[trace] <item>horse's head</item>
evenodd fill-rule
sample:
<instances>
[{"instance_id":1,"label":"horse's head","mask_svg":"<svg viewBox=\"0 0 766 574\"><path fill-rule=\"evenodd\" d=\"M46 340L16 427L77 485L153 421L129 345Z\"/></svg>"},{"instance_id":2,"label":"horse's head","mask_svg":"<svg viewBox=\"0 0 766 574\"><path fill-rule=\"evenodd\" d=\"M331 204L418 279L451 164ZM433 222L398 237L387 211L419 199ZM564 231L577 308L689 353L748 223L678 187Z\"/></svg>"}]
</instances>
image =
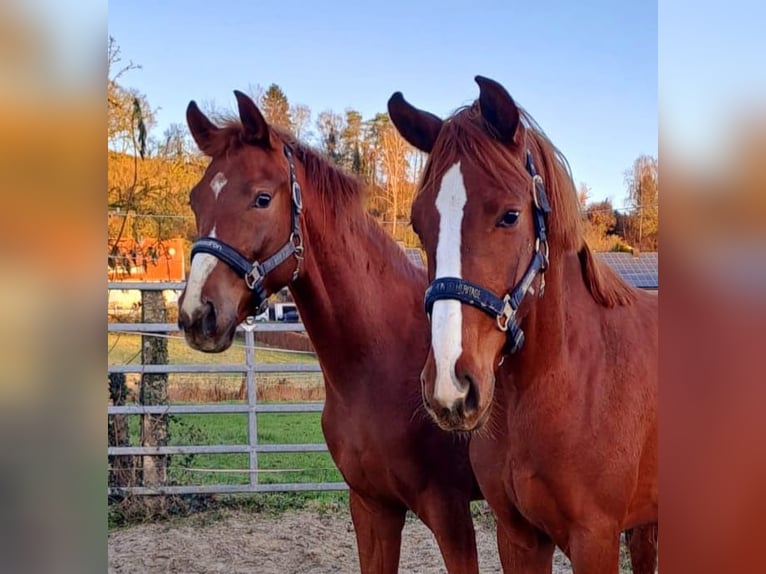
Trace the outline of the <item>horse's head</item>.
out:
<instances>
[{"instance_id":1,"label":"horse's head","mask_svg":"<svg viewBox=\"0 0 766 574\"><path fill-rule=\"evenodd\" d=\"M187 120L192 136L199 147L211 160L201 180L190 192L190 204L196 219L198 239L193 246L191 267L186 286L179 301L179 323L190 347L207 352L220 352L230 347L237 325L260 306L268 295L286 285L297 270L302 251L299 226L301 203L300 190L290 150L268 124L252 100L243 93L235 91L241 120L219 127L209 120L192 100L187 109Z\"/></svg>"},{"instance_id":2,"label":"horse's head","mask_svg":"<svg viewBox=\"0 0 766 574\"><path fill-rule=\"evenodd\" d=\"M545 221L548 205L541 178L537 177L520 111L504 87L491 80L477 76L481 94L477 102L443 122L434 115L414 108L397 92L389 101L390 116L404 138L430 155L421 185L412 207L411 222L426 251L431 285L426 294L426 310L431 314L432 346L421 377L425 402L434 419L447 430L476 430L487 420L495 386L494 370L510 345L512 351L524 342L519 322L530 303L525 294L540 287L542 272L547 264Z\"/></svg>"}]
</instances>

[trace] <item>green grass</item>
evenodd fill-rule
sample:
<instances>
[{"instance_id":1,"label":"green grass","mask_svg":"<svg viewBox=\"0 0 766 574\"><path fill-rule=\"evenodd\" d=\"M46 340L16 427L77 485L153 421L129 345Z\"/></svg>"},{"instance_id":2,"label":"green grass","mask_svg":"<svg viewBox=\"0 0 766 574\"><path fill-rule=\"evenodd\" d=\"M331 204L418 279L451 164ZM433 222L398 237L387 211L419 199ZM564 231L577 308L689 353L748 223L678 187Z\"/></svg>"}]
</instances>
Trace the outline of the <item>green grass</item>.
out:
<instances>
[{"instance_id":1,"label":"green grass","mask_svg":"<svg viewBox=\"0 0 766 574\"><path fill-rule=\"evenodd\" d=\"M271 513L308 508L320 512L335 512L348 507L348 494L346 491L298 492L205 496L171 497L162 514L146 513L144 506L127 501L109 506L109 527L113 528L146 521L193 514L198 511L219 508L232 508ZM236 414L216 414L170 415L168 444L247 444L247 415ZM245 484L249 481L249 473L236 473L200 472L192 469L248 469L248 456L244 454L217 454L213 455L171 455L168 472L169 484L180 485ZM259 469L302 469L296 472L261 473L258 481L265 484L296 482L338 482L343 480L328 452L320 453L260 453L258 459ZM324 441L320 424L320 413L264 413L258 415L258 441L263 444L320 443ZM128 419L132 446L140 444L139 415L130 415Z\"/></svg>"},{"instance_id":2,"label":"green grass","mask_svg":"<svg viewBox=\"0 0 766 574\"><path fill-rule=\"evenodd\" d=\"M169 416L168 433L169 445L247 444L247 414L178 414ZM222 454L218 455L170 455L168 475L170 485L248 484L249 472L212 472L212 470L247 470L250 463L247 454ZM335 482L343 480L328 453L261 453L258 457L258 468L265 470L300 469L296 471L259 474L259 482L266 484L302 482ZM278 512L289 509L312 508L321 511L347 507L348 495L343 491L326 492L274 493L250 495L220 496L205 498L204 509L211 504L269 512ZM320 423L321 413L264 413L257 416L258 439L261 444L324 443ZM215 364L244 362L244 344L240 337L229 350L218 354L202 353L189 348L182 336L172 336L168 341L169 364ZM140 364L141 335L108 333L108 364ZM284 352L270 349L255 349L256 363L316 363L315 355ZM243 375L210 374L200 375L170 374L170 384L182 385L202 380L208 385L228 381L237 388ZM118 504L110 507L110 527L143 520L147 517L140 512L133 516ZM293 384L322 385L321 373L286 375ZM140 416L128 415L130 445L140 445ZM177 513L184 514L198 503L179 503ZM258 374L259 384L265 384L270 378ZM176 497L178 501L200 499L200 497ZM138 375L129 375L136 383ZM200 469L212 469L206 473Z\"/></svg>"},{"instance_id":3,"label":"green grass","mask_svg":"<svg viewBox=\"0 0 766 574\"><path fill-rule=\"evenodd\" d=\"M217 414L171 415L169 423L169 445L198 444L247 444L247 414ZM169 478L172 484L247 484L250 473L216 472L202 472L196 469L246 470L248 466L248 456L244 454L171 455ZM301 469L296 471L273 473L267 472L259 474L259 481L263 483L298 482L333 482L343 480L328 453L260 453L258 457L258 467L265 470L284 469ZM263 444L318 443L324 442L320 424L320 413L264 413L258 415L258 441ZM140 441L139 416L130 416L129 421L131 445L138 445Z\"/></svg>"}]
</instances>

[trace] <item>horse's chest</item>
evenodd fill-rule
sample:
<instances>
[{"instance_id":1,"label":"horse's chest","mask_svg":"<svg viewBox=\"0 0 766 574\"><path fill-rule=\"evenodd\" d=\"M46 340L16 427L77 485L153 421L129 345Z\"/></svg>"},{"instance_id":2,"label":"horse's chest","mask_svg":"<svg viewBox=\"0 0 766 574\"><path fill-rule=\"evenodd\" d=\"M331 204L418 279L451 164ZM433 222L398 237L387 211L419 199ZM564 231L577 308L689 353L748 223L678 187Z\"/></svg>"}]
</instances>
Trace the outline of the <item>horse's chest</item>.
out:
<instances>
[{"instance_id":1,"label":"horse's chest","mask_svg":"<svg viewBox=\"0 0 766 574\"><path fill-rule=\"evenodd\" d=\"M471 458L475 471L483 492L501 522L505 513L512 522L511 514L506 514L511 507L515 508L533 525L547 532L556 539L565 529L556 498L547 481L539 468L539 463L530 455L523 442L516 439L505 438L499 441L473 440L471 446Z\"/></svg>"},{"instance_id":2,"label":"horse's chest","mask_svg":"<svg viewBox=\"0 0 766 574\"><path fill-rule=\"evenodd\" d=\"M373 496L389 496L397 489L398 475L407 470L408 466L397 459L392 461L392 457L401 457L403 450L396 440L385 432L386 425L375 421L372 417L359 417L352 412L325 407L322 419L323 429L330 454L346 481L353 490Z\"/></svg>"},{"instance_id":3,"label":"horse's chest","mask_svg":"<svg viewBox=\"0 0 766 574\"><path fill-rule=\"evenodd\" d=\"M556 540L565 532L566 526L557 498L548 483L531 464L527 465L517 462L506 481L505 487L511 494L518 509L530 522L550 535Z\"/></svg>"}]
</instances>

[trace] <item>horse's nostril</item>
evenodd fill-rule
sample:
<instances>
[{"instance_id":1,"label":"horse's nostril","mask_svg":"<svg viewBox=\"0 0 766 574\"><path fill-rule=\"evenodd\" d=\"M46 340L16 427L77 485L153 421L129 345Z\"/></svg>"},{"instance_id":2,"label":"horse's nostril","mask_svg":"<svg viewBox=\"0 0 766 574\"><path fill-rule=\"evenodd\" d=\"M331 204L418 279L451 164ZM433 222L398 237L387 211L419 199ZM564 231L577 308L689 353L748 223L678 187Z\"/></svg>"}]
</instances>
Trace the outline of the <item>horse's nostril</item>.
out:
<instances>
[{"instance_id":1,"label":"horse's nostril","mask_svg":"<svg viewBox=\"0 0 766 574\"><path fill-rule=\"evenodd\" d=\"M192 321L189 315L182 309L180 308L178 318L178 325L181 330L185 331L192 325Z\"/></svg>"},{"instance_id":2,"label":"horse's nostril","mask_svg":"<svg viewBox=\"0 0 766 574\"><path fill-rule=\"evenodd\" d=\"M460 406L464 414L469 414L476 411L478 407L478 389L475 381L472 375L467 370L459 374L458 379L463 391L465 394L464 398L461 402Z\"/></svg>"},{"instance_id":3,"label":"horse's nostril","mask_svg":"<svg viewBox=\"0 0 766 574\"><path fill-rule=\"evenodd\" d=\"M460 392L463 394L467 393L473 385L473 379L469 372L465 369L456 366L455 373Z\"/></svg>"},{"instance_id":4,"label":"horse's nostril","mask_svg":"<svg viewBox=\"0 0 766 574\"><path fill-rule=\"evenodd\" d=\"M467 376L466 378L468 382L468 392L465 398L465 402L464 411L466 414L470 414L474 412L478 409L478 390L477 386L471 377Z\"/></svg>"},{"instance_id":5,"label":"horse's nostril","mask_svg":"<svg viewBox=\"0 0 766 574\"><path fill-rule=\"evenodd\" d=\"M203 333L206 337L210 338L214 337L216 330L216 315L214 306L210 302L206 303L200 319Z\"/></svg>"}]
</instances>

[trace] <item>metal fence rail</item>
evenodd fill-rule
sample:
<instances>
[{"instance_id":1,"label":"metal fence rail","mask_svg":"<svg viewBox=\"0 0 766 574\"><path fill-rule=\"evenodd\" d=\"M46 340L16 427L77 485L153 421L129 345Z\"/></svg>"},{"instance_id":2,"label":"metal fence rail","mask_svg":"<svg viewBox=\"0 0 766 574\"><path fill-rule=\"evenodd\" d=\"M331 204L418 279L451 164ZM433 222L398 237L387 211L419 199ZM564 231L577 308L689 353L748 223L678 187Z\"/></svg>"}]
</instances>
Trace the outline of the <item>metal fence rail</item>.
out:
<instances>
[{"instance_id":1,"label":"metal fence rail","mask_svg":"<svg viewBox=\"0 0 766 574\"><path fill-rule=\"evenodd\" d=\"M247 444L147 446L109 446L106 453L110 456L150 456L184 454L247 454L249 461L248 469L249 479L247 483L239 484L135 486L119 486L107 488L109 494L158 495L248 493L345 490L348 488L345 482L319 482L262 484L259 479L258 453L328 452L326 443L306 444L258 444L258 413L293 413L322 412L322 402L298 403L258 404L256 392L256 373L303 373L322 372L318 364L270 363L257 364L255 360L255 332L306 331L302 323L257 323L250 318L237 329L244 333L245 349L245 363L219 364L142 364L108 365L108 373L160 374L165 373L242 373L246 376L247 404L149 405L108 406L107 412L109 416L120 415L223 414L238 413L247 415ZM108 323L107 332L133 334L165 334L179 331L175 323ZM183 290L183 282L140 282L116 281L107 283L108 290L137 290L142 291Z\"/></svg>"},{"instance_id":2,"label":"metal fence rail","mask_svg":"<svg viewBox=\"0 0 766 574\"><path fill-rule=\"evenodd\" d=\"M330 491L348 490L346 482L322 482L320 483L280 483L249 485L251 484L229 484L182 486L143 487L128 487L124 488L114 487L109 489L109 493L113 495L131 494L136 495L172 495L195 494L233 494L283 492Z\"/></svg>"},{"instance_id":3,"label":"metal fence rail","mask_svg":"<svg viewBox=\"0 0 766 574\"><path fill-rule=\"evenodd\" d=\"M312 365L289 363L267 363L265 364L220 364L216 365L204 364L147 365L139 364L117 365L108 366L108 373L138 373L142 374L173 373L254 373L321 372L318 366ZM246 351L250 344L246 341Z\"/></svg>"}]
</instances>

